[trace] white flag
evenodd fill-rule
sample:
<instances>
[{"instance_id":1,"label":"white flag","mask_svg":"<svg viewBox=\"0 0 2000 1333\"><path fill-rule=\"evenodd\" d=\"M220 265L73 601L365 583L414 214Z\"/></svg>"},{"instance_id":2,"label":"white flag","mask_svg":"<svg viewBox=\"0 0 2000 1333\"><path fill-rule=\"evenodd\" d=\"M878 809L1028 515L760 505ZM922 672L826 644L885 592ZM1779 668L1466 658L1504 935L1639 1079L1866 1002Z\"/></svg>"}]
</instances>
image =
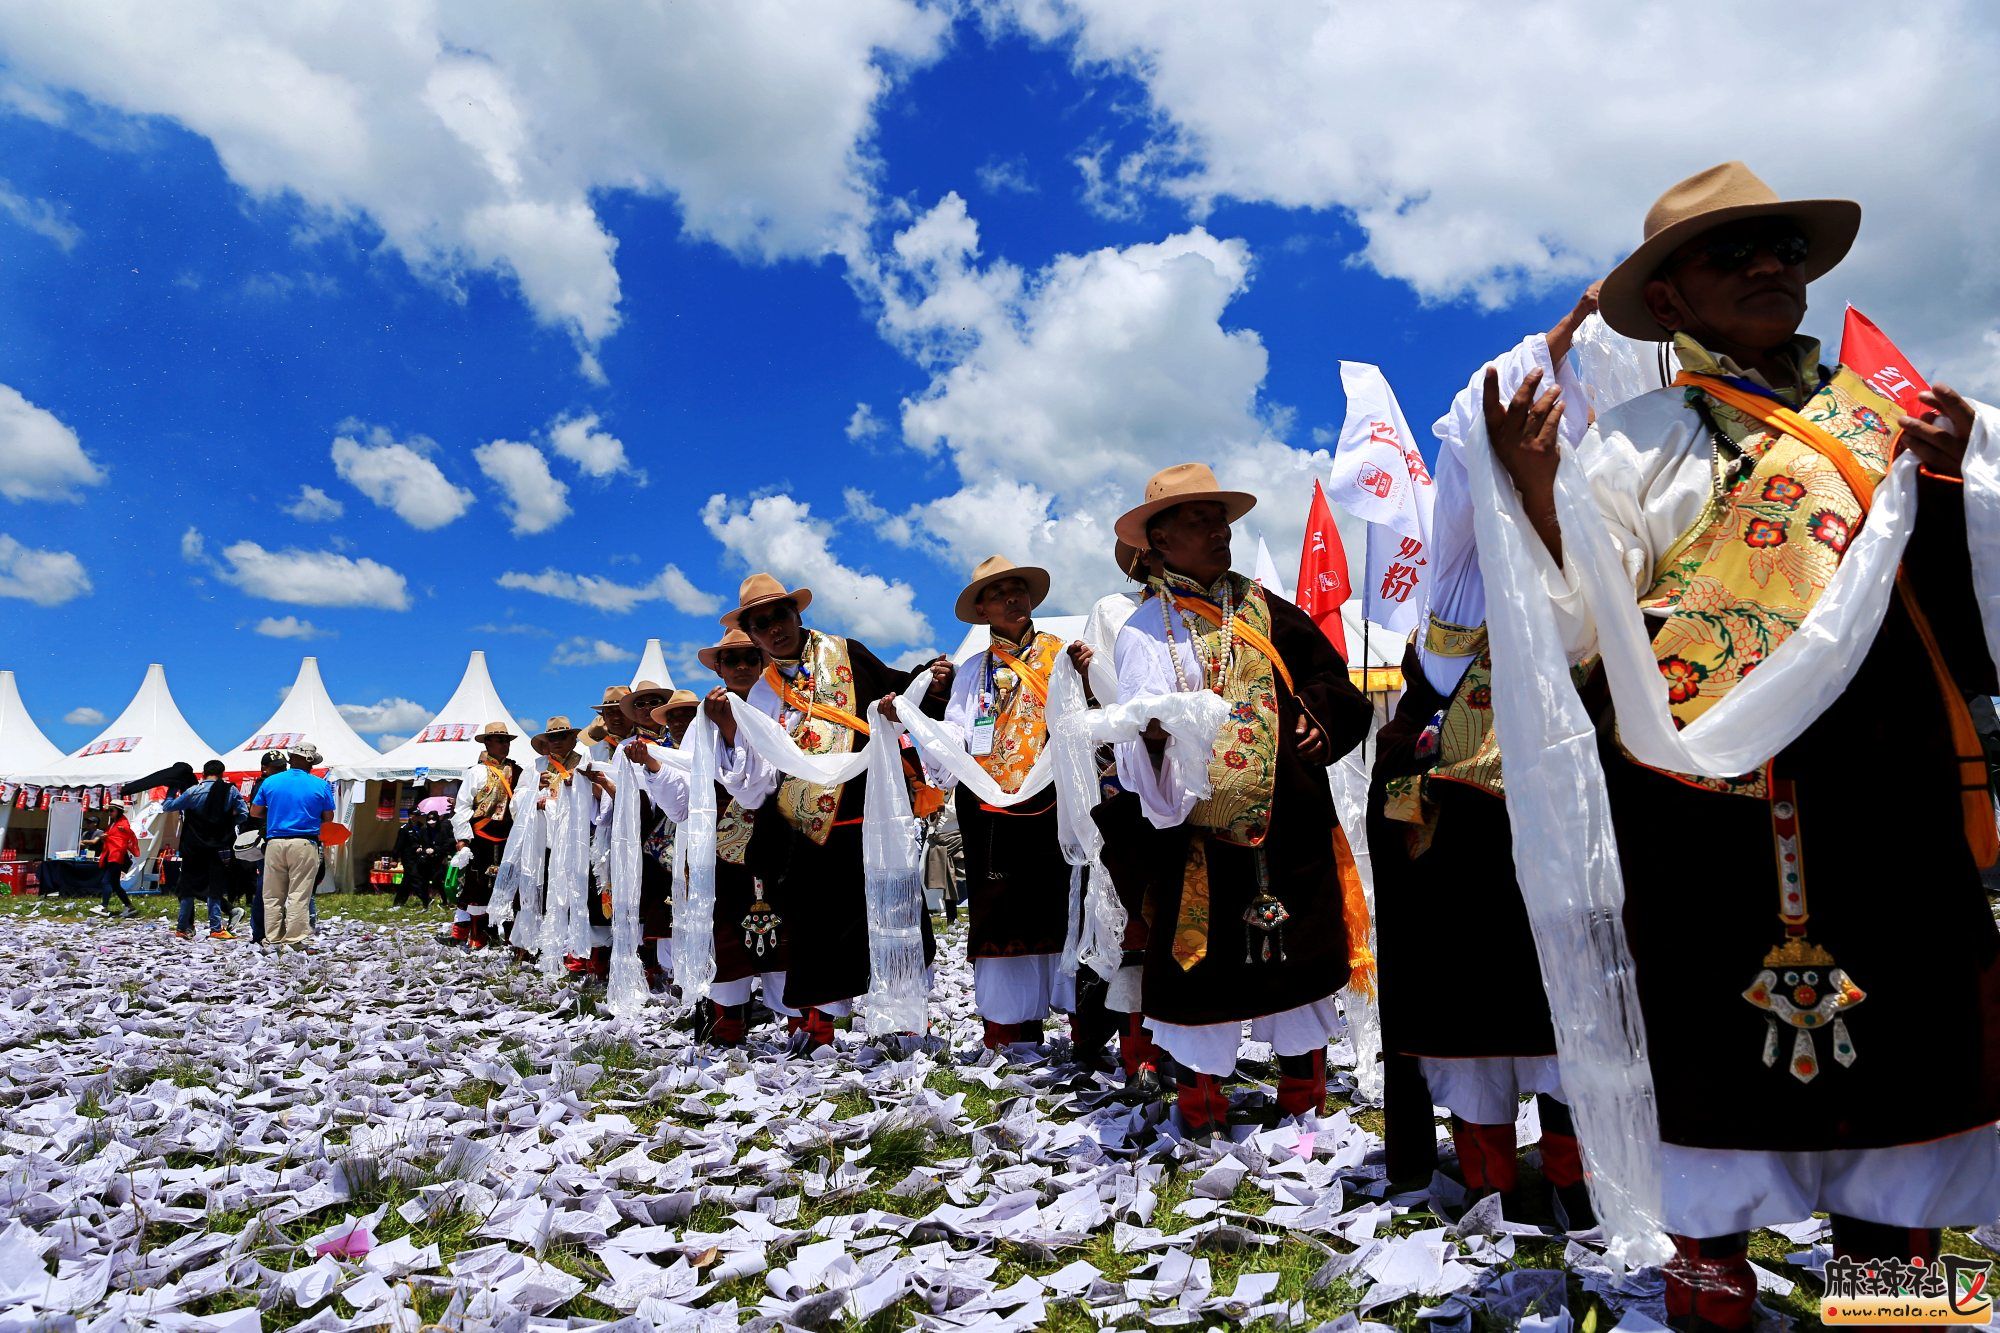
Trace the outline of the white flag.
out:
<instances>
[{"instance_id":1,"label":"white flag","mask_svg":"<svg viewBox=\"0 0 2000 1333\"><path fill-rule=\"evenodd\" d=\"M1348 407L1327 486L1328 497L1368 523L1366 580L1359 580L1363 617L1397 633L1414 633L1431 578L1430 531L1435 488L1393 392L1376 365L1344 361L1339 364Z\"/></svg>"},{"instance_id":2,"label":"white flag","mask_svg":"<svg viewBox=\"0 0 2000 1333\"><path fill-rule=\"evenodd\" d=\"M1264 537L1260 534L1258 540L1258 546L1255 569L1255 580L1268 593L1281 599L1292 600L1279 573Z\"/></svg>"}]
</instances>

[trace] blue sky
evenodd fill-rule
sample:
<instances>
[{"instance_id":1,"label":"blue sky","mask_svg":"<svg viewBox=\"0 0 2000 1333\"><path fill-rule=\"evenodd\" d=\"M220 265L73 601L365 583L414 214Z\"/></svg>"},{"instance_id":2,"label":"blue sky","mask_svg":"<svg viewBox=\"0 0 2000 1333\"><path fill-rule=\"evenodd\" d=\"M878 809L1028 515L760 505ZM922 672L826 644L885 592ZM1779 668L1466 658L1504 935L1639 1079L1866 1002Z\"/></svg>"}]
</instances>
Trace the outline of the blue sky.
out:
<instances>
[{"instance_id":1,"label":"blue sky","mask_svg":"<svg viewBox=\"0 0 2000 1333\"><path fill-rule=\"evenodd\" d=\"M1208 12L1146 3L620 6L525 19L457 5L297 21L219 0L161 14L26 4L0 18L0 387L0 605L25 701L58 746L87 741L159 659L196 730L227 747L264 720L305 651L376 736L409 734L449 692L475 646L516 714L578 713L658 635L680 671L748 570L768 566L820 590L819 617L896 659L957 642L949 604L969 565L994 548L1056 569L1058 601L1078 610L1114 584L1105 526L1154 466L1204 456L1265 501L1247 524L1293 560L1309 487L1342 416L1337 360L1378 361L1420 433L1483 358L1548 323L1635 237L1646 202L1685 172L1742 152L1782 190L1862 197L1865 247L1815 303L1814 329L1832 337L1842 296L1968 388L1992 392L2000 266L1981 246L1997 113L1977 71L1995 45L1985 14L1946 6L1897 36L1939 45L1930 82L1858 109L1813 57L1709 56L1689 95L1757 76L1767 101L1705 140L1687 136L1632 79L1600 83L1589 109L1466 76L1487 61L1549 59L1554 82L1695 51L1672 26L1587 5L1543 5L1538 46L1473 6L1423 5L1372 21L1307 4ZM1878 150L1952 171L1966 188L1939 206L1848 164ZM1810 114L1849 150L1762 160L1746 147ZM1828 34L1882 40L1869 9L1835 5ZM1788 22L1783 7L1749 7L1743 48Z\"/></svg>"}]
</instances>

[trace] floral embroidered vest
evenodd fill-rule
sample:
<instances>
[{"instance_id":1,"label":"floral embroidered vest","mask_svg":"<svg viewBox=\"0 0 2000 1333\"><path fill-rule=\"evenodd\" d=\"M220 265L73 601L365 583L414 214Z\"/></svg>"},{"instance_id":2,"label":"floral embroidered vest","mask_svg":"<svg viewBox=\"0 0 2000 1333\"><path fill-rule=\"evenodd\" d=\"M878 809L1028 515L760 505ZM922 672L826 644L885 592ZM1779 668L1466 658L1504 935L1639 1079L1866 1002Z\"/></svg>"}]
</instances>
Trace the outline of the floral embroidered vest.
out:
<instances>
[{"instance_id":1,"label":"floral embroidered vest","mask_svg":"<svg viewBox=\"0 0 2000 1333\"><path fill-rule=\"evenodd\" d=\"M1639 599L1642 609L1665 616L1652 640L1677 726L1686 726L1707 711L1796 631L1836 571L1864 512L1833 464L1804 443L1690 388L1687 401L1703 409L1742 461L1718 447L1714 490L1704 511L1659 562L1652 587ZM1802 416L1842 442L1873 481L1886 473L1897 409L1846 368L1839 368L1799 409ZM1760 797L1765 796L1765 775L1758 773L1729 781L1674 775L1709 789Z\"/></svg>"},{"instance_id":2,"label":"floral embroidered vest","mask_svg":"<svg viewBox=\"0 0 2000 1333\"><path fill-rule=\"evenodd\" d=\"M802 697L853 713L853 676L845 639L808 630L799 673L787 682ZM817 785L786 775L775 797L780 815L816 844L823 845L831 832L843 787ZM816 755L849 753L855 748L855 732L845 725L820 717L800 714L792 719L789 735L803 752Z\"/></svg>"},{"instance_id":3,"label":"floral embroidered vest","mask_svg":"<svg viewBox=\"0 0 2000 1333\"><path fill-rule=\"evenodd\" d=\"M991 751L976 757L976 761L1006 793L1016 792L1047 743L1046 704L1042 693L1064 645L1056 635L1038 632L1015 656L1038 675L1042 684L1039 690L1025 680L1017 680L1009 690L995 687L990 704L996 718ZM981 665L988 681L999 681L1002 671L1018 676L1020 671L989 653Z\"/></svg>"},{"instance_id":4,"label":"floral embroidered vest","mask_svg":"<svg viewBox=\"0 0 2000 1333\"><path fill-rule=\"evenodd\" d=\"M1278 744L1278 701L1274 665L1259 651L1188 611L1168 612L1164 601L1153 591L1154 610L1135 613L1165 615L1171 637L1188 641L1201 665L1202 680L1187 683L1190 688L1214 688L1232 707L1213 745L1209 765L1211 795L1195 804L1189 821L1231 844L1259 846L1268 834L1275 789ZM1214 589L1205 590L1180 575L1168 573L1166 584L1176 598L1197 597L1216 605L1226 582L1239 621L1268 640L1272 618L1262 588L1252 580L1231 571Z\"/></svg>"}]
</instances>

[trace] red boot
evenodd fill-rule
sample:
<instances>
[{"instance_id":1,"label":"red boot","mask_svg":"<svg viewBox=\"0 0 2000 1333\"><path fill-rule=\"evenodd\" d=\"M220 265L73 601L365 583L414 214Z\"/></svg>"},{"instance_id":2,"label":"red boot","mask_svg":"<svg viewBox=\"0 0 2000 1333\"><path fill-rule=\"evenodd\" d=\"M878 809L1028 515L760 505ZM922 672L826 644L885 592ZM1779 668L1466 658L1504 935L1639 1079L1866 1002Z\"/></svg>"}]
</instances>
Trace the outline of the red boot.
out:
<instances>
[{"instance_id":1,"label":"red boot","mask_svg":"<svg viewBox=\"0 0 2000 1333\"><path fill-rule=\"evenodd\" d=\"M1670 1235L1677 1256L1664 1268L1666 1305L1670 1327L1690 1333L1704 1333L1708 1330L1739 1330L1751 1327L1757 1288L1755 1275L1747 1256L1747 1233L1736 1233L1725 1237L1699 1238Z\"/></svg>"},{"instance_id":2,"label":"red boot","mask_svg":"<svg viewBox=\"0 0 2000 1333\"><path fill-rule=\"evenodd\" d=\"M1163 1059L1163 1053L1145 1028L1142 1014L1135 1012L1128 1015L1126 1027L1120 1041L1120 1057L1128 1094L1148 1101L1158 1098L1164 1091L1159 1069Z\"/></svg>"},{"instance_id":3,"label":"red boot","mask_svg":"<svg viewBox=\"0 0 2000 1333\"><path fill-rule=\"evenodd\" d=\"M484 950L487 946L486 917L482 914L472 916L469 923L469 934L468 949L473 950Z\"/></svg>"},{"instance_id":4,"label":"red boot","mask_svg":"<svg viewBox=\"0 0 2000 1333\"><path fill-rule=\"evenodd\" d=\"M823 1047L832 1046L835 1041L833 1019L822 1010L816 1007L807 1009L803 1016L802 1029L806 1034L805 1053L809 1054Z\"/></svg>"},{"instance_id":5,"label":"red boot","mask_svg":"<svg viewBox=\"0 0 2000 1333\"><path fill-rule=\"evenodd\" d=\"M988 1050L995 1050L1019 1040L1016 1034L1017 1025L997 1023L990 1020L983 1020L983 1047Z\"/></svg>"},{"instance_id":6,"label":"red boot","mask_svg":"<svg viewBox=\"0 0 2000 1333\"><path fill-rule=\"evenodd\" d=\"M1501 1125L1476 1124L1453 1117L1453 1139L1466 1185L1476 1194L1491 1189L1507 1196L1515 1191L1518 1181L1518 1170L1514 1122Z\"/></svg>"},{"instance_id":7,"label":"red boot","mask_svg":"<svg viewBox=\"0 0 2000 1333\"><path fill-rule=\"evenodd\" d=\"M1176 1091L1176 1104L1189 1139L1202 1140L1226 1130L1230 1102L1219 1077L1182 1069L1177 1072Z\"/></svg>"},{"instance_id":8,"label":"red boot","mask_svg":"<svg viewBox=\"0 0 2000 1333\"><path fill-rule=\"evenodd\" d=\"M1277 1108L1281 1115L1291 1117L1303 1116L1308 1113L1324 1114L1327 1088L1325 1053L1323 1048L1308 1055L1278 1058L1279 1077L1276 1100Z\"/></svg>"},{"instance_id":9,"label":"red boot","mask_svg":"<svg viewBox=\"0 0 2000 1333\"><path fill-rule=\"evenodd\" d=\"M710 1034L710 1040L716 1047L739 1047L744 1045L747 1035L747 1008L747 1004L719 1007Z\"/></svg>"}]
</instances>

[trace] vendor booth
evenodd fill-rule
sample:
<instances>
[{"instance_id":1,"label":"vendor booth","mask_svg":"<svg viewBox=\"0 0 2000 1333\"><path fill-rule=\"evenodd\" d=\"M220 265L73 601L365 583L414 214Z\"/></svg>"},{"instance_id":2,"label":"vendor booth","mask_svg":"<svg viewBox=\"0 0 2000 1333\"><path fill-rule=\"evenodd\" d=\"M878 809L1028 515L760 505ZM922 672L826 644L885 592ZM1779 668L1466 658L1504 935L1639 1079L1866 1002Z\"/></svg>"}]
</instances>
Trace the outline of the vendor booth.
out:
<instances>
[{"instance_id":1,"label":"vendor booth","mask_svg":"<svg viewBox=\"0 0 2000 1333\"><path fill-rule=\"evenodd\" d=\"M124 881L128 891L144 890L159 881L158 859L172 847L179 817L160 814L160 789L123 799L118 788L178 763L188 763L197 773L205 763L220 756L186 722L170 692L162 665L151 664L134 699L95 739L67 757L15 773L10 778L17 808L32 790L34 802L50 812L48 850L52 854L72 849L73 832L85 817L115 801L126 806L142 852Z\"/></svg>"},{"instance_id":2,"label":"vendor booth","mask_svg":"<svg viewBox=\"0 0 2000 1333\"><path fill-rule=\"evenodd\" d=\"M464 770L477 764L484 747L471 738L489 721L508 720L510 728L522 731L492 685L483 651L473 651L457 689L429 723L407 741L383 755L329 766L328 776L338 784L352 784L352 837L348 845L350 865L364 868L392 851L399 826L417 802L428 796L454 794ZM535 754L523 734L514 740L510 754L526 771L534 770Z\"/></svg>"},{"instance_id":3,"label":"vendor booth","mask_svg":"<svg viewBox=\"0 0 2000 1333\"><path fill-rule=\"evenodd\" d=\"M33 800L24 800L15 775L51 768L62 759L62 752L39 730L21 699L13 671L0 671L0 894L24 892L34 883L36 863L41 859L47 842L48 812L42 808L38 791Z\"/></svg>"}]
</instances>

